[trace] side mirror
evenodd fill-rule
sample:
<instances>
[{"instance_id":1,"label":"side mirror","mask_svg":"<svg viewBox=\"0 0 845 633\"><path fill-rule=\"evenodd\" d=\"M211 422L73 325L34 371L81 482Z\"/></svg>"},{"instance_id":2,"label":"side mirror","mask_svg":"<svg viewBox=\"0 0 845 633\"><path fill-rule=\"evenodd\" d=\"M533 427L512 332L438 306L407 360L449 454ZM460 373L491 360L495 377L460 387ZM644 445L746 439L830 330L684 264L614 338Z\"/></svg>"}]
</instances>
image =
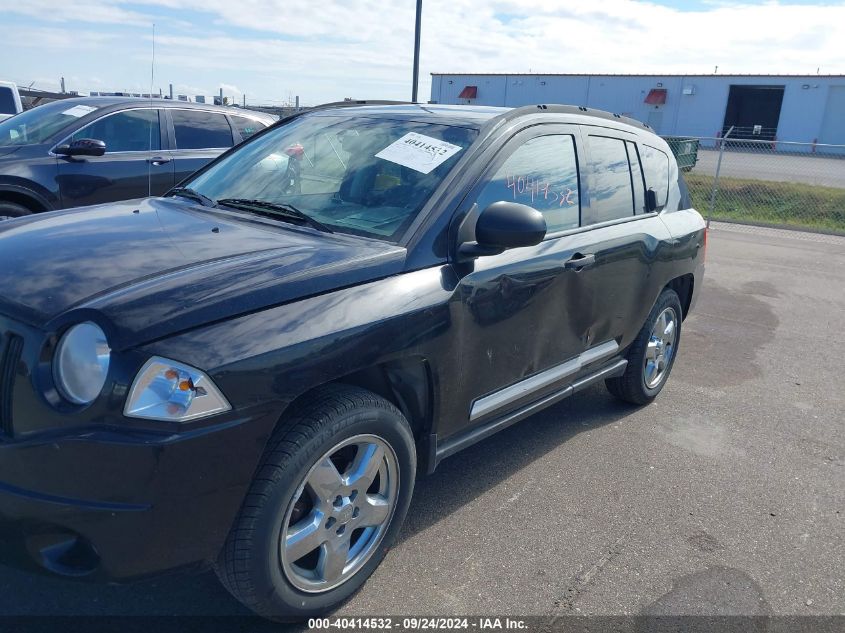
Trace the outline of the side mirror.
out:
<instances>
[{"instance_id":1,"label":"side mirror","mask_svg":"<svg viewBox=\"0 0 845 633\"><path fill-rule=\"evenodd\" d=\"M67 156L103 156L106 150L106 145L104 141L100 140L83 138L72 141L70 144L65 144L58 146L55 150L56 154Z\"/></svg>"},{"instance_id":2,"label":"side mirror","mask_svg":"<svg viewBox=\"0 0 845 633\"><path fill-rule=\"evenodd\" d=\"M481 256L498 254L510 248L536 245L544 239L547 229L545 219L540 212L529 206L512 202L500 201L492 204L481 212L475 224L475 242L463 242L459 248L459 254L463 260Z\"/></svg>"}]
</instances>

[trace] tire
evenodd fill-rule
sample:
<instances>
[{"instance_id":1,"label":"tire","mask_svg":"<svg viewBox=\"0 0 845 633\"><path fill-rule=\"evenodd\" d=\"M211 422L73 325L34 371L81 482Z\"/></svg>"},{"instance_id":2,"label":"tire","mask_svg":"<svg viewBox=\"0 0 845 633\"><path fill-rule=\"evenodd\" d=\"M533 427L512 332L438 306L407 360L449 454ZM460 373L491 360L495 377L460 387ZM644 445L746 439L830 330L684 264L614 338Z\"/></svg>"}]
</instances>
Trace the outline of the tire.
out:
<instances>
[{"instance_id":1,"label":"tire","mask_svg":"<svg viewBox=\"0 0 845 633\"><path fill-rule=\"evenodd\" d=\"M25 206L13 202L0 200L0 219L19 217L29 215L33 212Z\"/></svg>"},{"instance_id":2,"label":"tire","mask_svg":"<svg viewBox=\"0 0 845 633\"><path fill-rule=\"evenodd\" d=\"M666 384L678 352L681 335L682 309L678 295L674 290L666 288L661 293L638 335L627 352L628 365L623 375L605 380L605 384L610 392L619 399L637 405L644 405L652 402ZM655 330L669 330L670 317L672 325L672 334L669 338L664 331L660 337ZM665 316L667 320L657 327L657 321Z\"/></svg>"},{"instance_id":3,"label":"tire","mask_svg":"<svg viewBox=\"0 0 845 633\"><path fill-rule=\"evenodd\" d=\"M383 398L361 388L342 385L330 385L317 390L304 402L295 406L271 438L250 489L217 562L216 571L223 585L241 602L261 616L280 621L296 621L320 615L339 606L359 589L380 563L397 536L408 509L414 486L416 467L416 450L410 426L399 410ZM348 553L343 553L344 540L352 545ZM369 486L365 475L375 477ZM322 543L312 550L307 549L317 542Z\"/></svg>"}]
</instances>

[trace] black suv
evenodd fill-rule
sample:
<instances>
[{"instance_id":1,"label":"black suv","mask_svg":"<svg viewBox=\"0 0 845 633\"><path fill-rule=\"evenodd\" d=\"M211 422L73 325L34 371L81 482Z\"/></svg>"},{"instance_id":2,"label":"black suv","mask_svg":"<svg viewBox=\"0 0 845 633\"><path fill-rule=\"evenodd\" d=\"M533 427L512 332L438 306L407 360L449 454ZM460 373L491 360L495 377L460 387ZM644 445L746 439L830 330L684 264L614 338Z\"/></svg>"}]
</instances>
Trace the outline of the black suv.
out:
<instances>
[{"instance_id":1,"label":"black suv","mask_svg":"<svg viewBox=\"0 0 845 633\"><path fill-rule=\"evenodd\" d=\"M409 105L320 109L287 119L220 157L166 197L8 220L0 224L0 509L3 523L29 561L61 575L123 580L182 566L212 564L230 592L261 615L299 619L333 608L353 593L377 567L401 528L418 470L432 472L442 459L594 383L604 381L611 393L629 402L646 405L663 389L677 355L683 320L695 302L704 271L705 224L691 203L668 145L641 123L587 108L548 106L513 109Z\"/></svg>"},{"instance_id":2,"label":"black suv","mask_svg":"<svg viewBox=\"0 0 845 633\"><path fill-rule=\"evenodd\" d=\"M36 212L116 201L162 194L229 148L272 124L276 117L252 111L160 99L92 97L61 100L40 106L0 122L0 217L15 217Z\"/></svg>"}]
</instances>

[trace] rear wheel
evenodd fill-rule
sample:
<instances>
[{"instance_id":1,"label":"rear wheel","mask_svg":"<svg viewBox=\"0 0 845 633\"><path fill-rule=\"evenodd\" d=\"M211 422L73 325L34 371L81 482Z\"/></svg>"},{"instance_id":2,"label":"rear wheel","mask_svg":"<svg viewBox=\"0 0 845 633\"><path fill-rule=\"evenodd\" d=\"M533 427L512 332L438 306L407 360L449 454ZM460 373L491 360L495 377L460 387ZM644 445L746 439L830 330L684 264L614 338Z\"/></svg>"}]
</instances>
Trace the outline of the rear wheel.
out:
<instances>
[{"instance_id":1,"label":"rear wheel","mask_svg":"<svg viewBox=\"0 0 845 633\"><path fill-rule=\"evenodd\" d=\"M284 620L304 619L332 610L353 594L375 570L397 535L408 508L414 484L416 461L414 439L407 421L392 404L367 390L346 386L331 386L317 390L309 401L297 407L274 436L218 562L217 569L221 581L234 596L262 616Z\"/></svg>"},{"instance_id":2,"label":"rear wheel","mask_svg":"<svg viewBox=\"0 0 845 633\"><path fill-rule=\"evenodd\" d=\"M679 297L673 289L665 288L659 297L637 337L627 353L628 364L624 375L605 380L609 391L618 398L631 403L641 405L650 403L660 392L668 379L676 357L681 333L681 319L682 311Z\"/></svg>"},{"instance_id":3,"label":"rear wheel","mask_svg":"<svg viewBox=\"0 0 845 633\"><path fill-rule=\"evenodd\" d=\"M16 217L20 217L32 214L31 210L24 206L13 202L0 200L0 219L3 219Z\"/></svg>"}]
</instances>

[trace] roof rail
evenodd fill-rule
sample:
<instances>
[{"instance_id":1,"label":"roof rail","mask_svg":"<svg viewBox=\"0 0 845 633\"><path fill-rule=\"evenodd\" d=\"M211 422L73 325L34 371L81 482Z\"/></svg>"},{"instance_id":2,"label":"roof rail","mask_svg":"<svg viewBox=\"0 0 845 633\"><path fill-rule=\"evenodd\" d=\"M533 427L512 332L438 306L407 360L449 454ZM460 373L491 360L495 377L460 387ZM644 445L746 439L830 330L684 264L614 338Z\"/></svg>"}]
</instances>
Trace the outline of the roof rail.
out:
<instances>
[{"instance_id":1,"label":"roof rail","mask_svg":"<svg viewBox=\"0 0 845 633\"><path fill-rule=\"evenodd\" d=\"M402 101L378 100L357 100L345 101L329 102L301 109L286 116L280 118L274 125L274 127L292 120L308 113L325 109L374 105L421 105L417 103Z\"/></svg>"},{"instance_id":2,"label":"roof rail","mask_svg":"<svg viewBox=\"0 0 845 633\"><path fill-rule=\"evenodd\" d=\"M644 123L632 118L618 114L583 106L579 106L560 104L538 104L533 105L518 107L500 116L508 119L537 112L538 110L546 112L568 114L583 115L587 115L609 120L615 120L650 131L653 131L651 127Z\"/></svg>"},{"instance_id":3,"label":"roof rail","mask_svg":"<svg viewBox=\"0 0 845 633\"><path fill-rule=\"evenodd\" d=\"M345 101L329 102L313 106L311 109L338 107L342 107L374 105L421 105L417 103L406 101L380 100L343 100Z\"/></svg>"}]
</instances>

